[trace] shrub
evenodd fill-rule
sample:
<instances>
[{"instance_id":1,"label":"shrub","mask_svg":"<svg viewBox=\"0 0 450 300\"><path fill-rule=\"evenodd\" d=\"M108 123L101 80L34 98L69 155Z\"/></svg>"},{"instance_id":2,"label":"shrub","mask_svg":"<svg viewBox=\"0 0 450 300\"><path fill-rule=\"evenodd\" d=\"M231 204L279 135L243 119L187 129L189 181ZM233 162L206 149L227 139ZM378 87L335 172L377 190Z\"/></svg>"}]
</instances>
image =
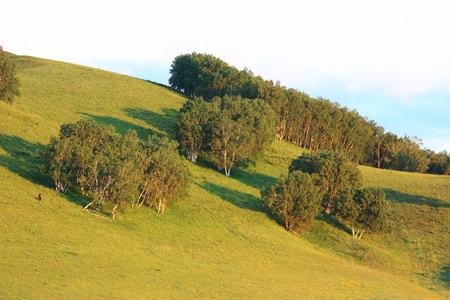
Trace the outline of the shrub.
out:
<instances>
[{"instance_id":1,"label":"shrub","mask_svg":"<svg viewBox=\"0 0 450 300\"><path fill-rule=\"evenodd\" d=\"M321 211L320 205L323 195L319 188L314 183L310 175L299 171L295 171L286 176L282 176L274 186L267 186L262 189L261 194L263 205L268 208L287 229L292 231L294 228L306 225Z\"/></svg>"}]
</instances>

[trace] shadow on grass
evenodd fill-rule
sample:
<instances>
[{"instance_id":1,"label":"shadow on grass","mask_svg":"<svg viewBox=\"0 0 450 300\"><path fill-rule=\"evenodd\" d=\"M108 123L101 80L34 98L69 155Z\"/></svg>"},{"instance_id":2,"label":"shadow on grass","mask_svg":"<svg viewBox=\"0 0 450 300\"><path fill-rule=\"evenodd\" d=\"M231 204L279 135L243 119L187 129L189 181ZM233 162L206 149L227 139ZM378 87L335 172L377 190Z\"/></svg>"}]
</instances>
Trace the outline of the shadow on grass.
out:
<instances>
[{"instance_id":1,"label":"shadow on grass","mask_svg":"<svg viewBox=\"0 0 450 300\"><path fill-rule=\"evenodd\" d=\"M443 268L441 273L439 277L442 282L444 282L447 288L450 288L450 267L448 266Z\"/></svg>"},{"instance_id":2,"label":"shadow on grass","mask_svg":"<svg viewBox=\"0 0 450 300\"><path fill-rule=\"evenodd\" d=\"M124 111L126 113L130 116L137 119L141 120L160 131L160 132L164 132L170 136L170 138L175 139L176 137L176 128L177 118L179 114L178 110L172 109L162 109L162 114L159 114L152 111L139 108L125 108Z\"/></svg>"},{"instance_id":3,"label":"shadow on grass","mask_svg":"<svg viewBox=\"0 0 450 300\"><path fill-rule=\"evenodd\" d=\"M406 203L418 205L426 205L435 208L450 208L450 204L438 199L431 198L419 195L412 195L404 193L390 189L382 189L386 194L386 199L389 200L394 201L398 203Z\"/></svg>"},{"instance_id":4,"label":"shadow on grass","mask_svg":"<svg viewBox=\"0 0 450 300\"><path fill-rule=\"evenodd\" d=\"M199 186L207 191L240 208L246 209L258 212L262 212L270 215L270 212L262 206L260 199L252 195L235 190L207 182L203 182L202 184L198 184Z\"/></svg>"},{"instance_id":5,"label":"shadow on grass","mask_svg":"<svg viewBox=\"0 0 450 300\"><path fill-rule=\"evenodd\" d=\"M6 168L10 171L17 174L25 179L37 184L49 186L51 182L44 177L38 170L38 166L43 162L39 159L38 150L42 150L46 147L39 143L32 143L19 137L0 134L0 147L8 153L4 155L0 155L0 165Z\"/></svg>"},{"instance_id":6,"label":"shadow on grass","mask_svg":"<svg viewBox=\"0 0 450 300\"><path fill-rule=\"evenodd\" d=\"M39 165L43 164L42 160L39 157L38 151L45 149L45 146L39 143L32 143L16 136L11 136L0 134L0 147L8 154L0 154L0 166L7 168L8 170L33 183L39 185L52 189L55 187L52 180L39 172ZM82 206L88 203L89 200L74 191L70 191L65 194L60 193L62 197L71 202Z\"/></svg>"},{"instance_id":7,"label":"shadow on grass","mask_svg":"<svg viewBox=\"0 0 450 300\"><path fill-rule=\"evenodd\" d=\"M324 222L330 225L336 229L347 233L350 234L352 234L352 232L350 228L343 224L338 220L327 214L323 212L314 218L316 219L316 220Z\"/></svg>"},{"instance_id":8,"label":"shadow on grass","mask_svg":"<svg viewBox=\"0 0 450 300\"><path fill-rule=\"evenodd\" d=\"M145 141L147 140L149 135L155 134L159 136L162 135L150 129L128 122L116 118L105 116L98 116L85 113L81 114L87 116L100 125L110 125L114 127L118 133L124 135L129 131L127 130L132 130L136 132L139 138Z\"/></svg>"},{"instance_id":9,"label":"shadow on grass","mask_svg":"<svg viewBox=\"0 0 450 300\"><path fill-rule=\"evenodd\" d=\"M257 189L261 189L268 184L271 185L275 184L278 179L274 177L263 174L251 172L246 170L238 169L234 169L230 172L232 172L232 177L234 178L242 183Z\"/></svg>"}]
</instances>

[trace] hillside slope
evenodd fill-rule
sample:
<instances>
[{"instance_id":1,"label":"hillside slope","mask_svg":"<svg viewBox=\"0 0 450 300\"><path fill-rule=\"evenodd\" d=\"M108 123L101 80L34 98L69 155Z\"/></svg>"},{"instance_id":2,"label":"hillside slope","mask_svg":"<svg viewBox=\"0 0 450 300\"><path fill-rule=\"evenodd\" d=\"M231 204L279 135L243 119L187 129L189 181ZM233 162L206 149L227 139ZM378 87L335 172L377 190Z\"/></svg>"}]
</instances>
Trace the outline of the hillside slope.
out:
<instances>
[{"instance_id":1,"label":"hillside slope","mask_svg":"<svg viewBox=\"0 0 450 300\"><path fill-rule=\"evenodd\" d=\"M12 105L0 103L0 250L0 297L65 298L95 297L146 298L277 298L384 298L425 299L438 298L446 292L435 293L416 284L414 279L403 271L396 274L390 269L386 272L359 264L318 245L288 233L274 222L259 203L259 190L265 183L273 183L285 169L291 158L301 154L301 149L276 142L264 162L247 170L233 170L230 179L209 168L186 162L192 173L193 181L188 198L178 202L161 216L148 209L135 210L130 208L113 223L99 214L82 212L83 199L77 194L56 194L50 183L36 171L39 160L35 154L57 133L61 124L89 117L102 124L111 124L121 133L133 128L143 140L150 133L166 134L173 138L177 112L186 100L184 96L162 87L137 79L86 67L29 57L15 57L22 83L22 96ZM445 187L449 188L449 176L436 186L436 195L429 197L442 202L442 211L448 214L449 193L440 191ZM384 174L374 174L369 186L385 186ZM342 239L364 245L365 241L357 242L342 234ZM37 192L42 192L43 201L36 200Z\"/></svg>"}]
</instances>

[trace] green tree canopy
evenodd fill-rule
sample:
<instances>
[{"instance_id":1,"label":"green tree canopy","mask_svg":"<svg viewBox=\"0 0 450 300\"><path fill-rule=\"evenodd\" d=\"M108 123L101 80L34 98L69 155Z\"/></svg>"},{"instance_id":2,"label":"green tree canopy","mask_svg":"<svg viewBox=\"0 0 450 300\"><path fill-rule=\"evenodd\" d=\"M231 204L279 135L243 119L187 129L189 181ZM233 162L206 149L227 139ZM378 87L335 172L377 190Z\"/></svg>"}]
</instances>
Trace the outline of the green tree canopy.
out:
<instances>
[{"instance_id":1,"label":"green tree canopy","mask_svg":"<svg viewBox=\"0 0 450 300\"><path fill-rule=\"evenodd\" d=\"M20 85L19 81L16 75L16 64L11 60L9 55L5 51L0 51L0 101L3 101L7 103L12 103L15 97L20 95L19 87Z\"/></svg>"},{"instance_id":2,"label":"green tree canopy","mask_svg":"<svg viewBox=\"0 0 450 300\"><path fill-rule=\"evenodd\" d=\"M428 170L437 170L436 163L431 169L428 165L430 162L427 151L420 149L421 143L420 139L406 137L400 138L389 132L385 134L383 128L379 126L373 121L361 116L357 111L342 107L337 103L320 97L314 98L300 91L282 86L279 81L265 80L259 76L255 76L249 69L240 70L209 54L192 53L176 56L171 66L169 83L173 87L192 97L202 97L210 102L214 97L237 96L250 99L260 99L269 105L276 114L275 130L277 139L291 143L313 151L330 151L341 152L352 161L361 164L371 164L377 167L413 172L424 172Z\"/></svg>"},{"instance_id":3,"label":"green tree canopy","mask_svg":"<svg viewBox=\"0 0 450 300\"><path fill-rule=\"evenodd\" d=\"M322 202L325 211L328 215L332 210L334 205L340 198L347 197L352 193L353 189L361 187L362 177L357 165L352 163L341 153L328 152L324 153L314 152L305 153L301 156L293 160L289 168L290 173L298 170L310 174L313 180L317 186L324 190L324 194Z\"/></svg>"},{"instance_id":4,"label":"green tree canopy","mask_svg":"<svg viewBox=\"0 0 450 300\"><path fill-rule=\"evenodd\" d=\"M283 175L275 185L268 185L261 190L261 197L264 206L271 210L273 214L277 217L278 221L284 225L287 230L293 230L298 227L310 223L313 218L318 215L321 209L321 202L323 194L320 188L316 186L313 180L309 174L299 171L295 171L287 175Z\"/></svg>"},{"instance_id":5,"label":"green tree canopy","mask_svg":"<svg viewBox=\"0 0 450 300\"><path fill-rule=\"evenodd\" d=\"M182 149L186 154L188 159L196 163L199 153L207 148L208 140L211 134L211 127L212 121L218 114L218 107L211 104L203 100L202 98L198 99L194 98L186 102L181 109L177 122L177 137L180 143Z\"/></svg>"},{"instance_id":6,"label":"green tree canopy","mask_svg":"<svg viewBox=\"0 0 450 300\"><path fill-rule=\"evenodd\" d=\"M353 237L357 238L361 238L366 231L378 232L388 228L389 205L385 198L385 193L379 189L358 189L354 191L354 194L347 197L342 197L336 202L336 206L332 214L339 219L343 223L351 228Z\"/></svg>"},{"instance_id":7,"label":"green tree canopy","mask_svg":"<svg viewBox=\"0 0 450 300\"><path fill-rule=\"evenodd\" d=\"M177 135L182 148L190 160L195 162L200 152L205 151L213 164L224 171L226 175L230 175L231 168L238 165L245 165L249 160L259 157L267 147L273 141L275 116L273 110L264 102L258 99L244 99L239 96L227 96L213 98L211 102L206 102L201 99L190 100L182 107L178 122L178 131Z\"/></svg>"},{"instance_id":8,"label":"green tree canopy","mask_svg":"<svg viewBox=\"0 0 450 300\"><path fill-rule=\"evenodd\" d=\"M151 137L148 142L142 142L134 131L130 131L125 135L116 134L111 127L101 126L90 120L82 120L72 124L65 124L61 126L59 137L53 138L48 146L40 155L45 164L41 167L42 172L46 174L54 180L56 190L60 192L66 192L69 186L78 190L84 195L92 198L85 209L94 204L99 210L105 204L111 205L114 217L119 208L129 203L136 207L140 207L144 202L151 206L156 203L158 213L163 213L167 203L181 196L186 189L189 182L188 170L177 153L176 149L177 145L166 138Z\"/></svg>"}]
</instances>

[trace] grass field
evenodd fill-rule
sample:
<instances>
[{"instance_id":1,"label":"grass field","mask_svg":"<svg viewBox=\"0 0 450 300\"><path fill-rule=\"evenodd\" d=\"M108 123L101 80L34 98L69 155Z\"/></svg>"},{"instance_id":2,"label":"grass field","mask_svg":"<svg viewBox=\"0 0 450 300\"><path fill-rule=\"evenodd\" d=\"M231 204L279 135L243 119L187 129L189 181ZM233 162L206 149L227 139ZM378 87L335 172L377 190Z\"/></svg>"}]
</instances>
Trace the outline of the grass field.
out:
<instances>
[{"instance_id":1,"label":"grass field","mask_svg":"<svg viewBox=\"0 0 450 300\"><path fill-rule=\"evenodd\" d=\"M340 225L324 217L319 217L310 231L298 237L279 227L259 203L259 189L268 183L273 183L286 171L291 159L298 156L303 149L276 141L263 160L245 170L232 170L231 179L202 164L197 165L187 162L193 179L188 198L177 202L162 216L148 209L137 210L129 208L112 223L106 214L82 212L85 201L80 195L55 193L50 182L36 171L40 162L36 154L57 133L61 124L91 118L100 123L113 125L120 133L133 128L142 139L151 133L165 134L173 138L176 115L186 98L172 90L140 80L95 69L42 59L21 56L14 58L19 65L19 75L22 82L22 96L12 105L0 103L0 252L0 298L239 298L302 299L306 298L401 299L435 299L449 297L449 247L450 177L404 173L361 167L366 186L381 187L387 192L392 208L392 229L384 234L364 236L363 240L355 240ZM37 192L43 193L42 201L37 200Z\"/></svg>"}]
</instances>

